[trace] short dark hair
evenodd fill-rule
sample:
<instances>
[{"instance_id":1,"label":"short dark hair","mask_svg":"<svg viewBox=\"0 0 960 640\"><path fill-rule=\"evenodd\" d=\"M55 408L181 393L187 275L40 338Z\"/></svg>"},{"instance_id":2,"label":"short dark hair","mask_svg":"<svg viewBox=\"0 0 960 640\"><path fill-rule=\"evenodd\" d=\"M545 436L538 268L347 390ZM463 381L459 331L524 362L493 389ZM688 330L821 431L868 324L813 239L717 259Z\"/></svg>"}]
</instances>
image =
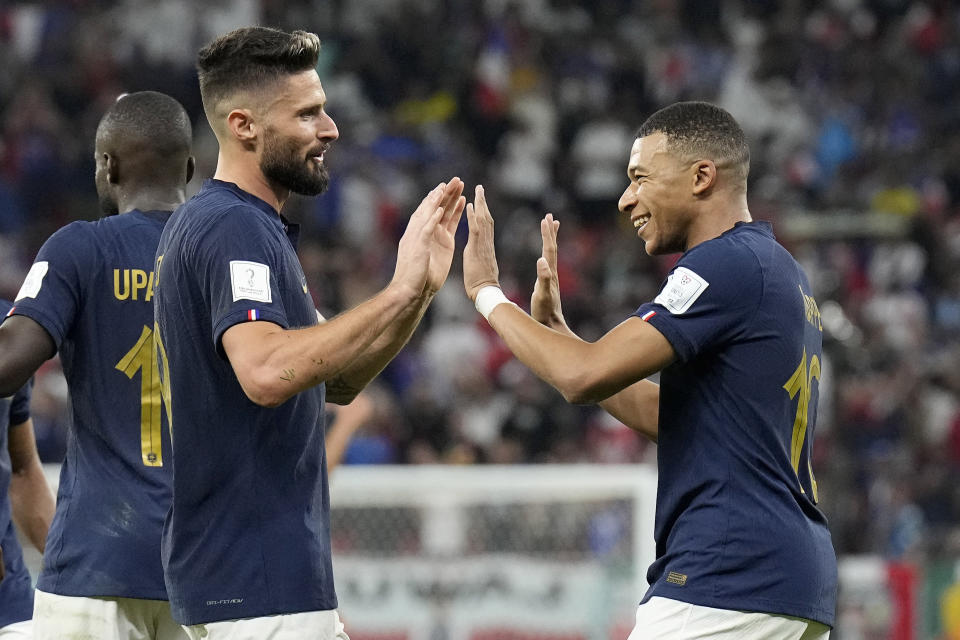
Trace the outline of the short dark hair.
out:
<instances>
[{"instance_id":1,"label":"short dark hair","mask_svg":"<svg viewBox=\"0 0 960 640\"><path fill-rule=\"evenodd\" d=\"M189 155L192 143L192 129L189 117L183 106L175 99L165 94L153 91L142 91L121 95L109 108L99 122L96 135L98 144L121 144L127 148L155 154L162 157Z\"/></svg>"},{"instance_id":2,"label":"short dark hair","mask_svg":"<svg viewBox=\"0 0 960 640\"><path fill-rule=\"evenodd\" d=\"M638 129L636 137L641 138L657 132L664 133L672 151L681 157L690 159L703 158L712 160L718 164L727 164L741 169L745 181L749 171L750 153L745 134L731 114L718 106L705 102L690 101L674 103L652 114Z\"/></svg>"},{"instance_id":3,"label":"short dark hair","mask_svg":"<svg viewBox=\"0 0 960 640\"><path fill-rule=\"evenodd\" d=\"M221 100L237 91L259 89L275 81L282 75L290 75L316 68L319 56L320 40L316 34L299 30L288 33L278 29L262 27L247 27L237 29L218 38L199 51L197 65L202 102L209 119L212 114L212 110Z\"/></svg>"}]
</instances>

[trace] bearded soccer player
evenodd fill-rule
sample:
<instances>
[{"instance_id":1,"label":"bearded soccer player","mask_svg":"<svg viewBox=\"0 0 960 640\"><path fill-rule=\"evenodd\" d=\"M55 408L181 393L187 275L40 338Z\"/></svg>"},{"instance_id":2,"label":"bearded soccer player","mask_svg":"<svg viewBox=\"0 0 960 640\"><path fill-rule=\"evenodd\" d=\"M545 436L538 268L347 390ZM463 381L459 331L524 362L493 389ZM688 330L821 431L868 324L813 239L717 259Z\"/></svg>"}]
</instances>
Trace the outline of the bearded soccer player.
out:
<instances>
[{"instance_id":1,"label":"bearded soccer player","mask_svg":"<svg viewBox=\"0 0 960 640\"><path fill-rule=\"evenodd\" d=\"M172 410L174 497L163 535L163 562L173 613L193 638L220 639L281 637L288 640L329 640L346 637L336 612L329 534L329 503L322 417L325 400L347 404L394 356L407 341L450 269L454 248L453 234L463 210L462 183L457 177L432 189L414 212L399 245L394 277L378 295L327 322L319 323L296 252L298 227L279 214L290 193L317 195L327 187L326 152L339 134L326 109L327 99L316 70L320 42L314 34L253 27L236 30L214 41L198 53L198 71L204 110L220 145L216 176L170 218L158 248L155 310L165 398Z\"/></svg>"},{"instance_id":2,"label":"bearded soccer player","mask_svg":"<svg viewBox=\"0 0 960 640\"><path fill-rule=\"evenodd\" d=\"M184 201L186 185L193 173L191 124L183 107L168 95L149 91L124 95L108 109L98 126L95 145L97 193L106 216L94 222L76 221L53 234L40 250L20 290L11 316L0 327L0 393L21 385L47 359L59 352L71 398L72 421L65 461L62 466L56 511L38 580L34 616L34 637L41 640L80 637L102 640L180 640L186 635L171 617L162 571L160 544L163 521L171 499L170 443L153 343L153 262L161 231L173 209Z\"/></svg>"},{"instance_id":3,"label":"bearded soccer player","mask_svg":"<svg viewBox=\"0 0 960 640\"><path fill-rule=\"evenodd\" d=\"M46 538L54 510L54 499L46 482L37 452L29 411L31 383L27 383L12 396L0 398L0 640L28 640L32 638L33 584L25 564L14 526L14 522L39 551L43 552ZM0 300L0 317L4 317L12 305L5 300Z\"/></svg>"},{"instance_id":4,"label":"bearded soccer player","mask_svg":"<svg viewBox=\"0 0 960 640\"><path fill-rule=\"evenodd\" d=\"M657 297L594 343L581 340L565 324L560 303L556 260L558 223L549 213L541 222L543 248L530 316L508 301L499 288L492 219L481 187L467 213L471 233L463 256L466 292L516 356L573 403L598 403L616 418L658 442L659 481L655 525L657 558L647 573L650 586L639 607L631 640L714 638L729 640L824 640L834 622L837 584L836 560L825 518L817 506L818 495L810 458L818 396L822 327L809 282L799 264L776 242L769 223L752 221L745 196L750 154L741 128L726 111L706 103L677 103L653 114L639 129L627 166L629 183L618 204L651 255L683 252ZM661 370L661 386L644 379Z\"/></svg>"}]
</instances>

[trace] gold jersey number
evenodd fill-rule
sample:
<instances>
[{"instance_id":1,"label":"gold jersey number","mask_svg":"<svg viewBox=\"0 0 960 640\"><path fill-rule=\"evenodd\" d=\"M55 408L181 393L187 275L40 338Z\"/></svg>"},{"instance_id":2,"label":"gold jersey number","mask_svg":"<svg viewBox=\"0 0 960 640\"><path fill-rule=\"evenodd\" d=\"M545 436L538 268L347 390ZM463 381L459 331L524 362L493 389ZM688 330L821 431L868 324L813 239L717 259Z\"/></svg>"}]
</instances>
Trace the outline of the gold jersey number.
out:
<instances>
[{"instance_id":1,"label":"gold jersey number","mask_svg":"<svg viewBox=\"0 0 960 640\"><path fill-rule=\"evenodd\" d=\"M165 405L169 425L170 413L169 370L163 345L159 341L159 335L145 325L138 340L114 367L132 380L136 374L140 372L140 424L142 461L145 466L163 467L162 446L162 426L161 405Z\"/></svg>"},{"instance_id":2,"label":"gold jersey number","mask_svg":"<svg viewBox=\"0 0 960 640\"><path fill-rule=\"evenodd\" d=\"M806 437L809 415L809 405L814 380L820 381L821 367L819 357L815 354L811 356L808 363L806 348L804 347L801 361L790 378L782 387L789 393L791 399L798 397L797 409L792 431L791 444L791 464L799 480L799 466L802 451ZM814 503L818 501L818 489L808 454L807 463Z\"/></svg>"}]
</instances>

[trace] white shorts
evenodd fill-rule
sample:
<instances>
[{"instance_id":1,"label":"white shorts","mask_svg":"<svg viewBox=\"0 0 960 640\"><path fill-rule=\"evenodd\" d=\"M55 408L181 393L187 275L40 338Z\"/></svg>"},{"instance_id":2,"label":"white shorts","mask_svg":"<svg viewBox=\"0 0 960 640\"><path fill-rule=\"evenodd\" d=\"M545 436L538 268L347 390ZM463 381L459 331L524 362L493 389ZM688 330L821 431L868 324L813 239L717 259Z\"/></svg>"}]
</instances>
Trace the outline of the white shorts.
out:
<instances>
[{"instance_id":1,"label":"white shorts","mask_svg":"<svg viewBox=\"0 0 960 640\"><path fill-rule=\"evenodd\" d=\"M27 620L8 625L0 628L0 640L30 640L34 637L32 633L32 620Z\"/></svg>"},{"instance_id":2,"label":"white shorts","mask_svg":"<svg viewBox=\"0 0 960 640\"><path fill-rule=\"evenodd\" d=\"M627 640L829 640L830 628L820 623L797 617L720 609L691 604L661 597L654 597L638 607L635 627Z\"/></svg>"},{"instance_id":3,"label":"white shorts","mask_svg":"<svg viewBox=\"0 0 960 640\"><path fill-rule=\"evenodd\" d=\"M191 640L261 640L265 638L272 640L349 640L336 610L296 613L216 622L183 627Z\"/></svg>"},{"instance_id":4,"label":"white shorts","mask_svg":"<svg viewBox=\"0 0 960 640\"><path fill-rule=\"evenodd\" d=\"M173 620L168 601L130 598L66 596L35 590L33 630L35 640L61 640L65 638L75 638L103 640L187 640L188 636L180 625Z\"/></svg>"}]
</instances>

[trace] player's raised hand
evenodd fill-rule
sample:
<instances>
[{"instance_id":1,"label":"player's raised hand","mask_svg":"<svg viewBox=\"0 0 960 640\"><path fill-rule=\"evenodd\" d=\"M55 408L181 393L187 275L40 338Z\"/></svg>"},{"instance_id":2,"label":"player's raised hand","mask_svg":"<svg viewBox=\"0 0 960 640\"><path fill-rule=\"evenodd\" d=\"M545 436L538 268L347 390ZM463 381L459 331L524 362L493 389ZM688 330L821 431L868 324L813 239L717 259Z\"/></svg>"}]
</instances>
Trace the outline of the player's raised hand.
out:
<instances>
[{"instance_id":1,"label":"player's raised hand","mask_svg":"<svg viewBox=\"0 0 960 640\"><path fill-rule=\"evenodd\" d=\"M479 184L475 190L475 202L466 206L469 229L469 234L463 257L464 284L467 295L474 302L480 288L490 285L499 287L499 271L495 253L494 236L494 222L485 199L483 187Z\"/></svg>"},{"instance_id":2,"label":"player's raised hand","mask_svg":"<svg viewBox=\"0 0 960 640\"><path fill-rule=\"evenodd\" d=\"M426 195L412 215L398 245L397 263L391 285L406 288L413 298L422 295L427 284L432 245L436 231L445 211L442 200L447 187L447 183L441 183Z\"/></svg>"},{"instance_id":3,"label":"player's raised hand","mask_svg":"<svg viewBox=\"0 0 960 640\"><path fill-rule=\"evenodd\" d=\"M557 236L560 223L554 219L552 214L548 213L541 221L540 226L542 241L542 255L537 261L537 278L531 300L531 316L543 325L557 328L565 324L562 314L559 285L557 261L558 247Z\"/></svg>"},{"instance_id":4,"label":"player's raised hand","mask_svg":"<svg viewBox=\"0 0 960 640\"><path fill-rule=\"evenodd\" d=\"M430 250L429 267L425 289L426 294L431 295L437 292L447 278L456 246L455 241L455 235L467 200L461 195L465 184L455 176L446 186L441 197L440 205L443 209L443 213L431 239Z\"/></svg>"}]
</instances>

